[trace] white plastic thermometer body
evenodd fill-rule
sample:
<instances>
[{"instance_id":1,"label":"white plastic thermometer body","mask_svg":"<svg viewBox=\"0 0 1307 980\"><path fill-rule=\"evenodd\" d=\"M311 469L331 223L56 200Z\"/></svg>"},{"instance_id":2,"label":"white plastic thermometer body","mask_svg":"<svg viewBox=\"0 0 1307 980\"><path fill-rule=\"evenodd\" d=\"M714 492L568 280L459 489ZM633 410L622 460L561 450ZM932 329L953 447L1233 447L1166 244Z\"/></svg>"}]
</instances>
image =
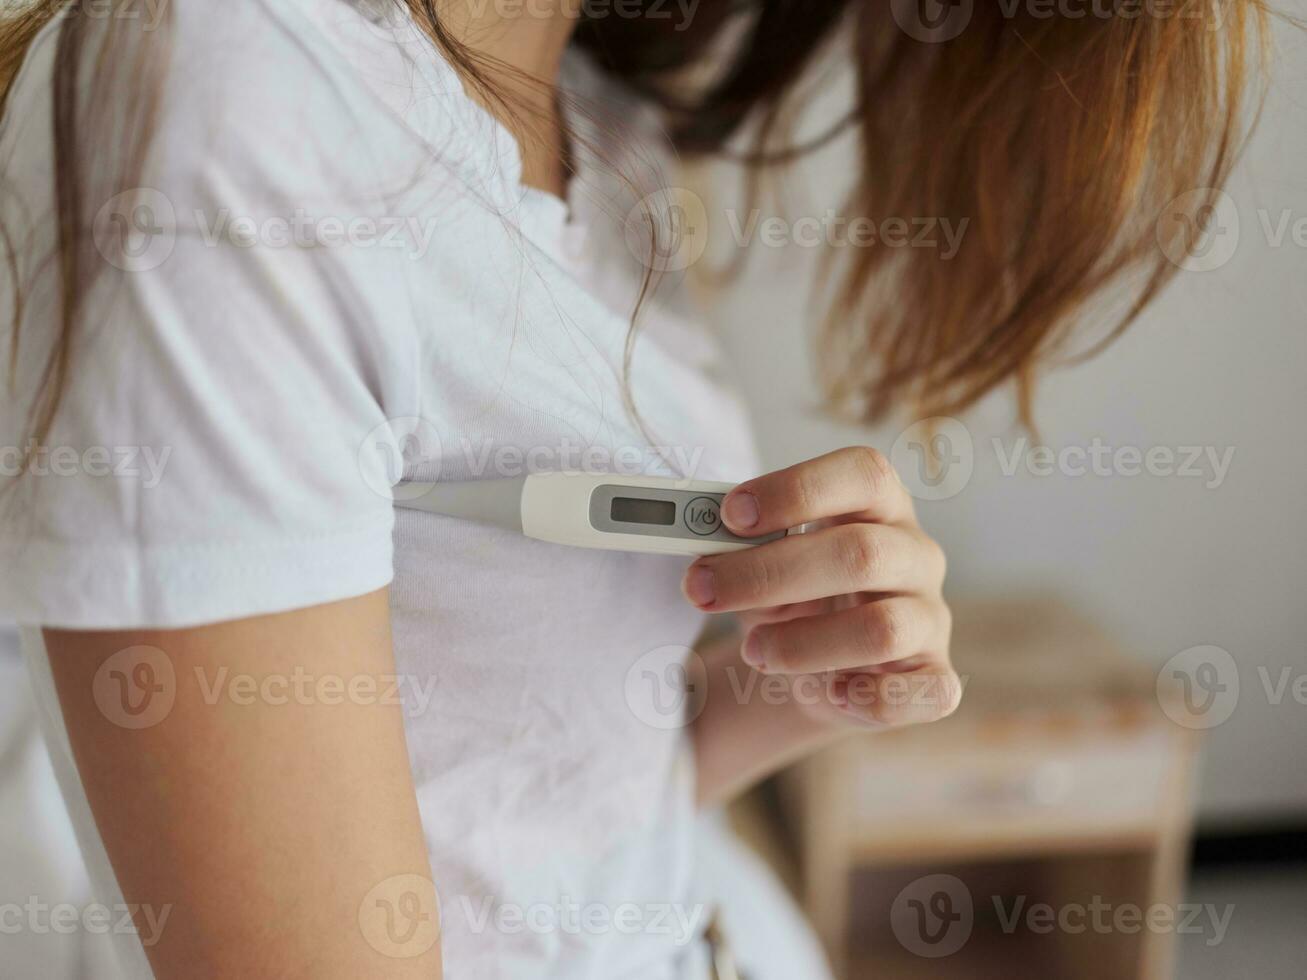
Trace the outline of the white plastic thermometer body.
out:
<instances>
[{"instance_id":1,"label":"white plastic thermometer body","mask_svg":"<svg viewBox=\"0 0 1307 980\"><path fill-rule=\"evenodd\" d=\"M516 479L426 484L407 483L396 488L396 506L512 528L537 540L588 548L674 555L706 555L748 548L785 535L786 531L752 538L737 537L724 527L720 513L722 499L735 484L667 478L569 472L539 473Z\"/></svg>"}]
</instances>

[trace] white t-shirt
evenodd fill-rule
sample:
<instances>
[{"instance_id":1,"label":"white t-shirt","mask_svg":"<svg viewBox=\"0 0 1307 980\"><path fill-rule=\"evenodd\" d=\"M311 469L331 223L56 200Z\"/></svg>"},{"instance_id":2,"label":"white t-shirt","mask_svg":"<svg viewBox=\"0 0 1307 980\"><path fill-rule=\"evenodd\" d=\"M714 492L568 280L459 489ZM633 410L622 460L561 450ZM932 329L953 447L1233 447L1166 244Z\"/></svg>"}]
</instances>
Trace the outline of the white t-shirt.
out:
<instances>
[{"instance_id":1,"label":"white t-shirt","mask_svg":"<svg viewBox=\"0 0 1307 980\"><path fill-rule=\"evenodd\" d=\"M549 546L508 532L392 507L397 452L407 479L465 480L575 467L740 480L757 469L742 410L720 379L717 347L665 301L647 311L632 358L629 392L644 424L636 424L624 401L623 353L642 273L623 226L636 197L599 159L651 190L650 117L573 59L566 84L581 97L605 89L608 108L579 143L569 205L521 185L518 149L509 134L466 96L456 75L408 25L382 22L345 0L181 0L172 4L171 69L145 190L103 203L94 231L100 255L128 271L103 278L90 297L46 455L0 510L0 613L20 622L57 767L101 901L122 901L72 763L37 624L87 628L182 627L338 600L388 585L414 778L442 908L445 964L450 980L666 980L699 975L687 962L705 920L692 879L693 764L685 731L658 695L704 623L678 592L684 560ZM11 94L0 149L8 193L0 204L26 290L16 388L0 400L0 446L21 446L26 408L56 329L49 86L56 36L46 29ZM123 976L151 976L138 941L119 944ZM585 916L623 910L623 927L593 928Z\"/></svg>"}]
</instances>

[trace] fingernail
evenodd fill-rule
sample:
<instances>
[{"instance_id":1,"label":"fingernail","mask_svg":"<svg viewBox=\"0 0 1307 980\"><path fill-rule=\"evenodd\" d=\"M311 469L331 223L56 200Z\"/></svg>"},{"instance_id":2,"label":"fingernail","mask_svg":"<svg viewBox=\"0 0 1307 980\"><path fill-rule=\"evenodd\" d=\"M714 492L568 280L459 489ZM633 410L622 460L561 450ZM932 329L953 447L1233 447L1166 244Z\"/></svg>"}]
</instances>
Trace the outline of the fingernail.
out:
<instances>
[{"instance_id":1,"label":"fingernail","mask_svg":"<svg viewBox=\"0 0 1307 980\"><path fill-rule=\"evenodd\" d=\"M722 511L723 520L732 528L747 529L757 524L759 516L758 505L756 498L753 494L746 492L733 492L725 498Z\"/></svg>"},{"instance_id":2,"label":"fingernail","mask_svg":"<svg viewBox=\"0 0 1307 980\"><path fill-rule=\"evenodd\" d=\"M695 564L688 569L683 582L683 591L687 598L695 605L701 607L707 607L715 601L715 587L713 570L707 565Z\"/></svg>"},{"instance_id":3,"label":"fingernail","mask_svg":"<svg viewBox=\"0 0 1307 980\"><path fill-rule=\"evenodd\" d=\"M758 635L758 631L755 629L746 634L741 650L741 656L746 665L755 669L762 669L765 663L765 656L763 650L763 644Z\"/></svg>"}]
</instances>

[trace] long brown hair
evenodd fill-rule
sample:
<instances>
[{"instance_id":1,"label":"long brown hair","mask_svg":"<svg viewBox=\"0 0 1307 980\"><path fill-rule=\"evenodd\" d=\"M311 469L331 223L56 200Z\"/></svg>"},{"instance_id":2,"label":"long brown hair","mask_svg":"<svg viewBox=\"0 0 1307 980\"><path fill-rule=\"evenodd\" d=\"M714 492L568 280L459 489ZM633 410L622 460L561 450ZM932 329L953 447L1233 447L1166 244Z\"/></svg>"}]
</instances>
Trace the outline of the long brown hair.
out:
<instances>
[{"instance_id":1,"label":"long brown hair","mask_svg":"<svg viewBox=\"0 0 1307 980\"><path fill-rule=\"evenodd\" d=\"M643 0L626 16L584 14L574 42L589 49L602 67L665 109L675 141L684 155L732 154L755 175L825 141L795 146L789 131L795 90L822 53L845 41L856 71L856 96L838 131L856 129L859 152L857 180L842 217L947 218L968 224L955 255L869 243L835 257L833 297L820 339L823 381L834 403L870 420L901 404L928 415L960 411L1007 379L1015 379L1024 418L1037 367L1069 349L1065 340L1095 294L1125 289L1125 309L1092 339L1092 350L1121 333L1175 272L1173 243L1159 240L1159 215L1182 205L1191 221L1168 222L1166 228L1198 227L1228 173L1242 138L1248 76L1267 17L1263 0L1202 0L1159 8L1141 0L1101 4L1064 0L1057 9L1020 0L888 0L705 0L687 23L652 14L667 3ZM60 335L47 364L30 425L38 441L48 429L69 369L69 352L87 283L99 264L88 248L87 165L82 152L95 116L84 107L77 66L85 64L85 0L35 0L0 24L0 91L6 93L35 34L61 15L54 86L54 160L62 299ZM95 64L128 72L140 94L131 116L127 170L141 165L168 65L162 29L122 53L99 51ZM484 62L443 31L432 0L393 0L406 5L434 42L485 98L496 98ZM10 353L16 356L18 308Z\"/></svg>"}]
</instances>

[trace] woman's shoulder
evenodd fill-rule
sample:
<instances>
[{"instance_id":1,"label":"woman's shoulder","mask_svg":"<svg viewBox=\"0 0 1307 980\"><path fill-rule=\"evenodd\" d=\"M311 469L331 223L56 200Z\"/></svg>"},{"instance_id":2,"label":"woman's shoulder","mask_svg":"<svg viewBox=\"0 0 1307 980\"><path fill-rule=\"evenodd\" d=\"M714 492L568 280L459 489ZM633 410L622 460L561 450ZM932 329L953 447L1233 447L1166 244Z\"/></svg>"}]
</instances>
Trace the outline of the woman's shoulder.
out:
<instances>
[{"instance_id":1,"label":"woman's shoulder","mask_svg":"<svg viewBox=\"0 0 1307 980\"><path fill-rule=\"evenodd\" d=\"M193 171L228 166L255 168L263 181L293 175L296 194L305 198L377 182L379 169L429 159L437 142L445 155L467 157L478 135L465 124L476 112L451 69L430 44L413 37L392 11L402 5L370 0L170 0L165 4L139 4L139 16L118 19L96 16L97 4L57 17L37 36L6 99L2 157L21 172L26 157L40 170L54 136L50 123L56 69L66 84L70 64L75 66L80 125L75 134L83 151L120 151L148 117L151 165L185 179Z\"/></svg>"}]
</instances>

